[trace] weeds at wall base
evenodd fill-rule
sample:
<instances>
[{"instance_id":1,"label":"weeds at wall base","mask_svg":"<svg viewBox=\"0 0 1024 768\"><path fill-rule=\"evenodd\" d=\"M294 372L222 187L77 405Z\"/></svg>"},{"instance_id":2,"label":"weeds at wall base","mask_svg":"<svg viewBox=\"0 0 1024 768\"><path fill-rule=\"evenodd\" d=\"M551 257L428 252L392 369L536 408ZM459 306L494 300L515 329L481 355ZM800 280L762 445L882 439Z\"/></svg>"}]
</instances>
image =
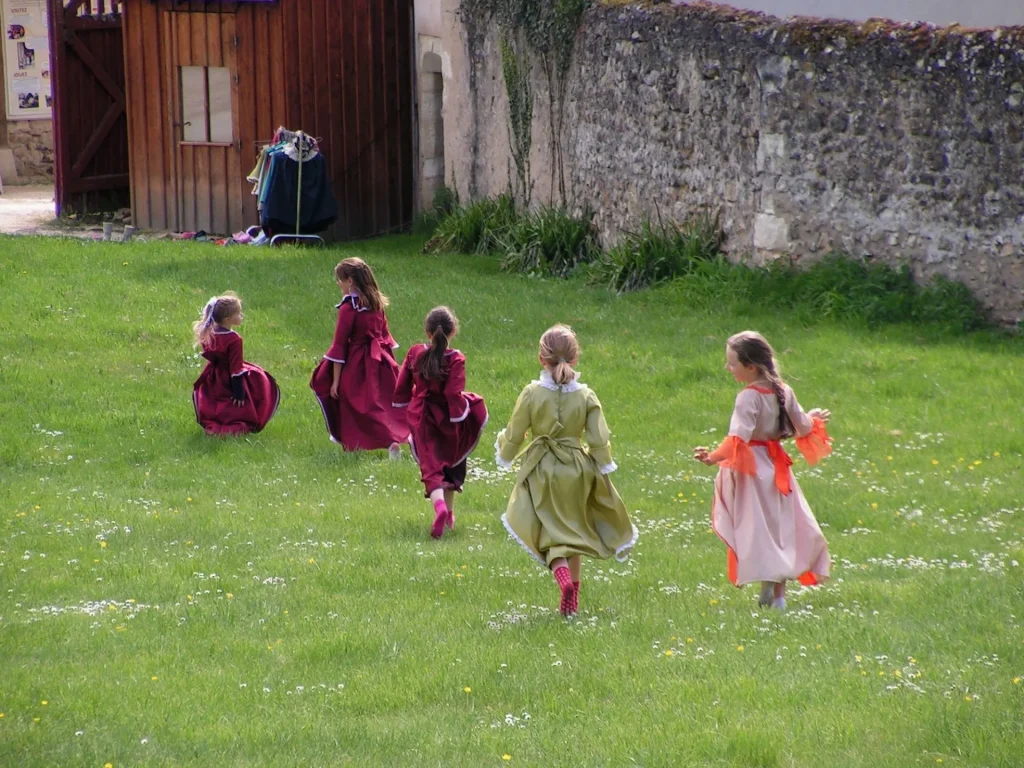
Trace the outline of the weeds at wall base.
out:
<instances>
[{"instance_id":1,"label":"weeds at wall base","mask_svg":"<svg viewBox=\"0 0 1024 768\"><path fill-rule=\"evenodd\" d=\"M803 269L783 259L761 269L730 261L722 253L723 235L718 219L706 214L681 224L644 221L637 230L626 232L612 249L601 252L589 210L575 216L560 208L548 207L532 212L520 212L510 194L462 206L454 201L423 249L424 253L500 254L503 271L562 278L579 273L591 284L601 284L620 294L672 281L677 297L697 306L729 304L770 306L793 311L808 322L819 320L857 320L872 327L890 323L917 323L960 334L991 326L979 304L964 284L939 276L926 285L918 285L906 264L896 268L835 253Z\"/></svg>"}]
</instances>

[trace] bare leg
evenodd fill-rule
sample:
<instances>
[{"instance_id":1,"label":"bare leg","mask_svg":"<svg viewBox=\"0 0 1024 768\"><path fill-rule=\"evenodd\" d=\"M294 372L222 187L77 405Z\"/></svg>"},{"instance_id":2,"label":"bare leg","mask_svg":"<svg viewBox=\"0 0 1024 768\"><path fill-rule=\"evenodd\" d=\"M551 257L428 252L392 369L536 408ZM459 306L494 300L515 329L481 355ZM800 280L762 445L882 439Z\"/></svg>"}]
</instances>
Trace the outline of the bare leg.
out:
<instances>
[{"instance_id":1,"label":"bare leg","mask_svg":"<svg viewBox=\"0 0 1024 768\"><path fill-rule=\"evenodd\" d=\"M456 494L455 490L447 489L444 492L444 500L448 509L448 513L445 525L453 531L455 522L454 509L454 501Z\"/></svg>"},{"instance_id":2,"label":"bare leg","mask_svg":"<svg viewBox=\"0 0 1024 768\"><path fill-rule=\"evenodd\" d=\"M573 581L577 583L581 580L581 556L577 555L567 559L567 564Z\"/></svg>"},{"instance_id":3,"label":"bare leg","mask_svg":"<svg viewBox=\"0 0 1024 768\"><path fill-rule=\"evenodd\" d=\"M786 601L785 597L786 591L786 583L784 581L775 585L774 590L774 599L772 602L772 607L781 610L785 610L786 606Z\"/></svg>"},{"instance_id":4,"label":"bare leg","mask_svg":"<svg viewBox=\"0 0 1024 768\"><path fill-rule=\"evenodd\" d=\"M568 559L568 564L573 584L573 592L569 607L569 614L574 615L578 612L579 604L579 594L580 588L582 563L581 556L577 555Z\"/></svg>"}]
</instances>

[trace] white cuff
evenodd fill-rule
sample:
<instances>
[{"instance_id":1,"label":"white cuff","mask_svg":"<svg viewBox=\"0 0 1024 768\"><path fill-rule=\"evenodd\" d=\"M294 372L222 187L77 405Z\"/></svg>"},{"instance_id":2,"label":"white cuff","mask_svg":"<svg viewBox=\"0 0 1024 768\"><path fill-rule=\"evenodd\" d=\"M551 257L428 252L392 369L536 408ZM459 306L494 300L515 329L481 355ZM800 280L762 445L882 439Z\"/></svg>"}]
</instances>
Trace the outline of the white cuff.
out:
<instances>
[{"instance_id":1,"label":"white cuff","mask_svg":"<svg viewBox=\"0 0 1024 768\"><path fill-rule=\"evenodd\" d=\"M599 471L601 475L607 475L617 470L618 468L616 463L613 461L608 464L599 467Z\"/></svg>"},{"instance_id":2,"label":"white cuff","mask_svg":"<svg viewBox=\"0 0 1024 768\"><path fill-rule=\"evenodd\" d=\"M411 403L394 403L393 401L392 406L394 408L404 408L408 407Z\"/></svg>"},{"instance_id":3,"label":"white cuff","mask_svg":"<svg viewBox=\"0 0 1024 768\"><path fill-rule=\"evenodd\" d=\"M394 349L398 349L402 346L396 342L397 343L392 344L391 348L394 350Z\"/></svg>"},{"instance_id":4,"label":"white cuff","mask_svg":"<svg viewBox=\"0 0 1024 768\"><path fill-rule=\"evenodd\" d=\"M495 462L500 469L507 470L512 470L513 468L512 462L502 458L499 446L499 442L497 439L494 445L495 453ZM499 440L500 438L500 433L499 434Z\"/></svg>"},{"instance_id":5,"label":"white cuff","mask_svg":"<svg viewBox=\"0 0 1024 768\"><path fill-rule=\"evenodd\" d=\"M470 412L470 405L467 399L466 401L466 406L464 412L460 415L462 416L450 418L450 422L455 423L460 423L464 421L468 416Z\"/></svg>"},{"instance_id":6,"label":"white cuff","mask_svg":"<svg viewBox=\"0 0 1024 768\"><path fill-rule=\"evenodd\" d=\"M238 373L236 373L231 374L232 378L245 375L249 372L245 370L242 371Z\"/></svg>"},{"instance_id":7,"label":"white cuff","mask_svg":"<svg viewBox=\"0 0 1024 768\"><path fill-rule=\"evenodd\" d=\"M344 364L346 361L343 359L340 360L335 358L330 357L326 355L325 354L324 359L335 363Z\"/></svg>"}]
</instances>

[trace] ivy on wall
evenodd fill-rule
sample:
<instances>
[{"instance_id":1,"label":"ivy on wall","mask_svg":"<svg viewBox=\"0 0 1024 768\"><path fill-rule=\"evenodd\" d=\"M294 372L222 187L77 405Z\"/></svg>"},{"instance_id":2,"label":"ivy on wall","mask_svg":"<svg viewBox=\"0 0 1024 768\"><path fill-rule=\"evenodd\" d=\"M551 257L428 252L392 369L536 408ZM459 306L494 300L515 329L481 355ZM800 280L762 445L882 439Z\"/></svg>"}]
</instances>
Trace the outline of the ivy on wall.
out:
<instances>
[{"instance_id":1,"label":"ivy on wall","mask_svg":"<svg viewBox=\"0 0 1024 768\"><path fill-rule=\"evenodd\" d=\"M550 200L555 201L557 195L562 205L566 203L565 163L561 138L564 124L566 90L578 29L589 0L461 0L460 16L472 40L491 19L497 24L500 37L501 64L509 107L509 135L511 162L515 167L513 194L525 205L529 205L533 190L529 159L532 146L532 128L534 107L531 75L534 66L539 66L548 84L550 148L554 165L551 180Z\"/></svg>"}]
</instances>

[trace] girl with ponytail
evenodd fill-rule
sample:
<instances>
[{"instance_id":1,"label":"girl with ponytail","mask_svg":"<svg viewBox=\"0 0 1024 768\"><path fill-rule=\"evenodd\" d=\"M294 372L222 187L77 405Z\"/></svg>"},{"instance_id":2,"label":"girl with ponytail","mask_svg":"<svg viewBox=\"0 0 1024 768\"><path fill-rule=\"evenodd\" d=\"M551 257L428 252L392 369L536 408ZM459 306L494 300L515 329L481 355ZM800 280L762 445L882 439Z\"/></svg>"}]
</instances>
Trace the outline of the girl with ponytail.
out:
<instances>
[{"instance_id":1,"label":"girl with ponytail","mask_svg":"<svg viewBox=\"0 0 1024 768\"><path fill-rule=\"evenodd\" d=\"M242 337L233 329L243 323L242 302L234 293L229 292L210 299L200 311L200 319L193 324L195 344L201 348L203 357L209 362L193 386L193 403L197 420L208 434L234 434L261 431L276 411L280 398L280 391L274 379L260 367L244 361Z\"/></svg>"},{"instance_id":2,"label":"girl with ponytail","mask_svg":"<svg viewBox=\"0 0 1024 768\"><path fill-rule=\"evenodd\" d=\"M461 492L467 474L467 459L478 443L488 419L485 402L479 395L463 391L466 383L466 357L459 351L449 346L458 332L458 320L449 308L441 306L430 311L423 323L428 343L414 346L406 356L395 390L393 407L406 409L410 435L409 442L413 456L419 465L426 496L433 504L434 514L431 536L440 539L446 528L454 529L454 500L456 492Z\"/></svg>"},{"instance_id":3,"label":"girl with ponytail","mask_svg":"<svg viewBox=\"0 0 1024 768\"><path fill-rule=\"evenodd\" d=\"M591 389L578 381L576 369L580 352L576 336L568 326L556 325L541 336L538 359L543 367L539 379L522 390L507 427L498 435L496 460L500 467L511 469L513 460L521 457L521 464L510 500L502 520L510 536L553 575L561 594L560 611L564 617L578 612L582 556L604 560L613 556L624 562L637 539L637 531L608 475L618 468L611 456L610 435L599 399ZM533 440L524 448L527 431L532 433Z\"/></svg>"},{"instance_id":4,"label":"girl with ponytail","mask_svg":"<svg viewBox=\"0 0 1024 768\"><path fill-rule=\"evenodd\" d=\"M779 441L792 437L808 463L813 465L831 453L831 439L824 428L831 415L827 409L813 409L805 413L797 401L792 389L782 381L772 348L763 336L748 330L728 338L725 367L744 388L737 395L728 436L714 452L703 446L694 449L694 458L704 464L718 466L712 512L712 527L727 546L727 576L737 588L753 582L761 582L759 605L785 609L786 581L795 579L808 586L821 583L829 577L830 561L827 543L790 469L792 462Z\"/></svg>"},{"instance_id":5,"label":"girl with ponytail","mask_svg":"<svg viewBox=\"0 0 1024 768\"><path fill-rule=\"evenodd\" d=\"M321 407L330 439L346 451L388 449L392 460L400 457L400 444L407 440L409 433L404 412L392 405L399 369L392 350L398 346L389 331L385 310L389 304L387 297L380 291L372 270L361 258L346 258L334 268L334 277L343 298L336 308L338 312L333 343L313 372L310 385Z\"/></svg>"}]
</instances>

